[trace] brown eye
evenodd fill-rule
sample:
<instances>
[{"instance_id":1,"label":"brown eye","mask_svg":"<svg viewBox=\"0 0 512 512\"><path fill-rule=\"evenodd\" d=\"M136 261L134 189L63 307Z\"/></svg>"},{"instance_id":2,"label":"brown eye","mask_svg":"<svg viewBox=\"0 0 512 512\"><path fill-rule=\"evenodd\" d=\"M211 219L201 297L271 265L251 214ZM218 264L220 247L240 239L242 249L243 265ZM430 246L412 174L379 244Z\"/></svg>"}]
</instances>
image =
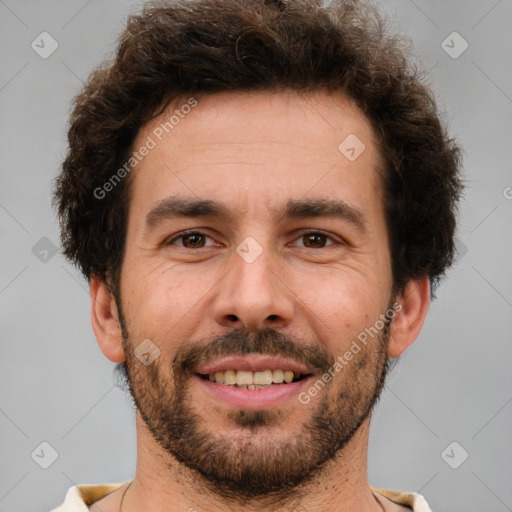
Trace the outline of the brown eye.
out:
<instances>
[{"instance_id":1,"label":"brown eye","mask_svg":"<svg viewBox=\"0 0 512 512\"><path fill-rule=\"evenodd\" d=\"M207 245L207 239L212 239L203 233L199 232L188 232L176 236L167 242L168 245L177 245L189 249L195 249L207 247L211 246L212 244Z\"/></svg>"},{"instance_id":2,"label":"brown eye","mask_svg":"<svg viewBox=\"0 0 512 512\"><path fill-rule=\"evenodd\" d=\"M305 247L310 248L323 248L327 246L327 240L331 238L323 233L308 233L301 236Z\"/></svg>"},{"instance_id":3,"label":"brown eye","mask_svg":"<svg viewBox=\"0 0 512 512\"><path fill-rule=\"evenodd\" d=\"M193 234L188 234L181 237L183 241L183 245L188 248L193 248L204 247L205 243L204 235L203 235L199 233L191 233Z\"/></svg>"}]
</instances>

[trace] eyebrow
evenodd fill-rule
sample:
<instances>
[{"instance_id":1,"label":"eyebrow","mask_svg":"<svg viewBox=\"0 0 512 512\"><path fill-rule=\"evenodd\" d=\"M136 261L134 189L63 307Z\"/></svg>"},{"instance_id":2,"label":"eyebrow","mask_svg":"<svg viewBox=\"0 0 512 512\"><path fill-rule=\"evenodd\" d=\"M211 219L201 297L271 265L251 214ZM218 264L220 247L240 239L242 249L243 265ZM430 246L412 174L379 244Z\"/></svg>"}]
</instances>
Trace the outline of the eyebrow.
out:
<instances>
[{"instance_id":1,"label":"eyebrow","mask_svg":"<svg viewBox=\"0 0 512 512\"><path fill-rule=\"evenodd\" d=\"M340 199L315 199L313 200L291 200L287 202L284 209L283 218L304 218L327 217L339 218L352 224L365 234L367 231L367 221L365 215L359 210Z\"/></svg>"},{"instance_id":2,"label":"eyebrow","mask_svg":"<svg viewBox=\"0 0 512 512\"><path fill-rule=\"evenodd\" d=\"M362 212L341 199L317 199L305 200L288 200L283 208L275 209L272 213L281 221L287 219L330 217L343 220L352 224L365 234L367 230L367 220ZM174 217L194 218L199 217L216 217L227 223L232 223L238 215L230 211L228 207L222 203L216 201L191 198L180 198L172 196L160 201L146 216L146 229L153 229L162 222Z\"/></svg>"},{"instance_id":3,"label":"eyebrow","mask_svg":"<svg viewBox=\"0 0 512 512\"><path fill-rule=\"evenodd\" d=\"M153 208L149 212L146 217L146 227L153 228L161 222L173 217L217 217L225 221L231 218L232 216L228 209L222 204L212 200L191 199L187 198L168 197L162 200Z\"/></svg>"}]
</instances>

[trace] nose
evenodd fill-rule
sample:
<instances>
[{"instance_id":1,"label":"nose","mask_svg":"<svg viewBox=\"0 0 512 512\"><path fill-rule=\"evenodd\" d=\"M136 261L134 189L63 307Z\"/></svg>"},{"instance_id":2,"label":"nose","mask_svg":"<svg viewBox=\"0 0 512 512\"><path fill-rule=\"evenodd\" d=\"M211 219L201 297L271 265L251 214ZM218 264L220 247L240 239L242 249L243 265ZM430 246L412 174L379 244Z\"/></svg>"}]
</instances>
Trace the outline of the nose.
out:
<instances>
[{"instance_id":1,"label":"nose","mask_svg":"<svg viewBox=\"0 0 512 512\"><path fill-rule=\"evenodd\" d=\"M253 261L245 258L235 251L229 260L230 269L220 282L218 290L213 307L213 313L216 322L224 327L239 328L254 331L268 327L277 328L285 328L291 321L294 314L294 295L285 282L276 262L276 257L271 256L271 249L266 249Z\"/></svg>"}]
</instances>

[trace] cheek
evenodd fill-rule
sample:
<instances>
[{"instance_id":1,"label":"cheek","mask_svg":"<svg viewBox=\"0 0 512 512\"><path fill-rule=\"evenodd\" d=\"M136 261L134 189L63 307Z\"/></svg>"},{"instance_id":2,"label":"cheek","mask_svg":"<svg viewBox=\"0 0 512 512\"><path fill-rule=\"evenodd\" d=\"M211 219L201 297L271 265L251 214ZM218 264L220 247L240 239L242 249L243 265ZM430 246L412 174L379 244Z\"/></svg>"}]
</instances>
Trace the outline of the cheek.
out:
<instances>
[{"instance_id":1,"label":"cheek","mask_svg":"<svg viewBox=\"0 0 512 512\"><path fill-rule=\"evenodd\" d=\"M197 275L178 265L169 265L167 261L158 265L142 263L126 272L123 277L123 308L130 333L133 338L150 339L155 340L162 350L166 347L170 349L192 334L197 318L205 315L201 310L201 300L206 290L210 289L213 285L206 274Z\"/></svg>"},{"instance_id":2,"label":"cheek","mask_svg":"<svg viewBox=\"0 0 512 512\"><path fill-rule=\"evenodd\" d=\"M383 312L382 308L386 306L383 295L383 288L376 278L370 274L346 268L332 269L329 275L319 276L303 275L301 281L297 283L296 293L300 300L296 302L304 308L304 313L309 318L313 319L319 330L329 339L336 337L339 343L362 330L376 319Z\"/></svg>"}]
</instances>

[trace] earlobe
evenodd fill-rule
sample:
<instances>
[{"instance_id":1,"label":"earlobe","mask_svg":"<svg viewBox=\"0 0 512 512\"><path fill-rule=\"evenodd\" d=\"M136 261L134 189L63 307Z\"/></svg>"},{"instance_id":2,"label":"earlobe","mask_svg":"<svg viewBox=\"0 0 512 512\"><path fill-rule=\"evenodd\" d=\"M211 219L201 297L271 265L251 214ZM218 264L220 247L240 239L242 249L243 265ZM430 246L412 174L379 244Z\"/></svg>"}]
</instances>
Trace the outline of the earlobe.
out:
<instances>
[{"instance_id":1,"label":"earlobe","mask_svg":"<svg viewBox=\"0 0 512 512\"><path fill-rule=\"evenodd\" d=\"M430 283L428 277L420 280L412 280L408 282L402 295L397 300L400 304L400 309L392 320L388 351L389 357L394 358L400 356L416 339L420 332L427 314L430 303Z\"/></svg>"},{"instance_id":2,"label":"earlobe","mask_svg":"<svg viewBox=\"0 0 512 512\"><path fill-rule=\"evenodd\" d=\"M92 276L89 281L91 302L91 321L93 330L99 346L104 355L110 360L117 363L125 361L125 359L122 341L121 327L119 321L117 307L113 296L105 282L96 276Z\"/></svg>"}]
</instances>

